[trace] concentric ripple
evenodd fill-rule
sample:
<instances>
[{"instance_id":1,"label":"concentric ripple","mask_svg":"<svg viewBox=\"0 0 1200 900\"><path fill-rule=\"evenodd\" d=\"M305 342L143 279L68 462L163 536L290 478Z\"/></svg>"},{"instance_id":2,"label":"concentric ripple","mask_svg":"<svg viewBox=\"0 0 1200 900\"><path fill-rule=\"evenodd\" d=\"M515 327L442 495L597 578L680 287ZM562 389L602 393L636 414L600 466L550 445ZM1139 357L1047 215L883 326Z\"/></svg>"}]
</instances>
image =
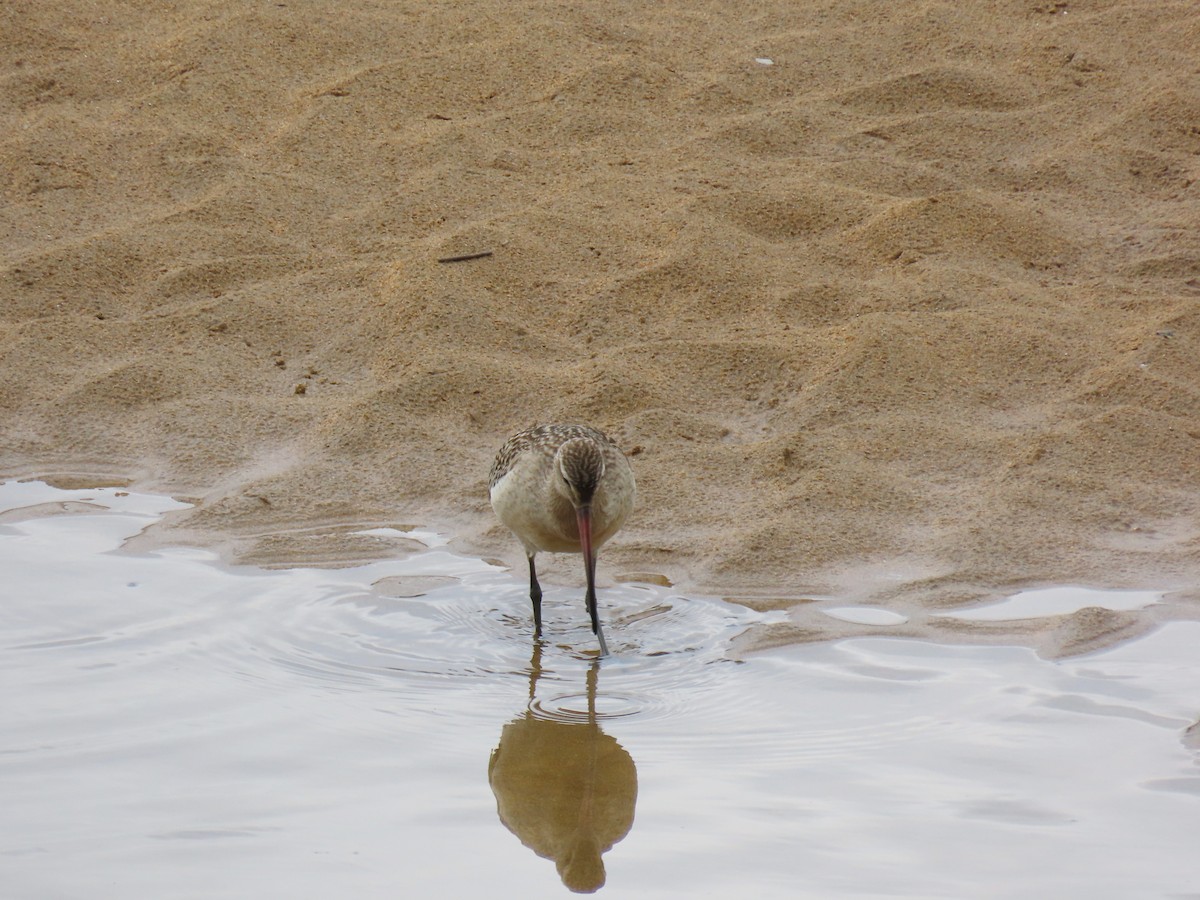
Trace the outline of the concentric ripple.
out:
<instances>
[{"instance_id":1,"label":"concentric ripple","mask_svg":"<svg viewBox=\"0 0 1200 900\"><path fill-rule=\"evenodd\" d=\"M655 701L651 698L605 693L592 698L586 693L558 694L533 699L528 707L537 718L569 724L583 724L619 719L644 713Z\"/></svg>"},{"instance_id":2,"label":"concentric ripple","mask_svg":"<svg viewBox=\"0 0 1200 900\"><path fill-rule=\"evenodd\" d=\"M439 587L418 598L383 597L371 590L376 575L391 564L378 564L361 571L355 584L355 570L274 572L272 576L306 583L245 598L240 629L228 636L221 653L228 665L244 665L247 658L257 658L261 665L242 671L245 676L271 680L288 673L328 690L355 692L367 685L375 690L404 692L407 702L443 703L447 686L504 691L537 675L536 713L568 721L587 718L586 702L577 716L581 684L598 651L576 590L548 588L544 602L544 641L534 642L526 589L506 572L489 569L460 575L457 584ZM612 656L602 661L595 718L686 715L691 698L718 674L712 665L727 662L723 653L729 641L761 616L715 600L697 600L637 586L623 585L603 591L602 605ZM411 569L419 560L402 561Z\"/></svg>"}]
</instances>

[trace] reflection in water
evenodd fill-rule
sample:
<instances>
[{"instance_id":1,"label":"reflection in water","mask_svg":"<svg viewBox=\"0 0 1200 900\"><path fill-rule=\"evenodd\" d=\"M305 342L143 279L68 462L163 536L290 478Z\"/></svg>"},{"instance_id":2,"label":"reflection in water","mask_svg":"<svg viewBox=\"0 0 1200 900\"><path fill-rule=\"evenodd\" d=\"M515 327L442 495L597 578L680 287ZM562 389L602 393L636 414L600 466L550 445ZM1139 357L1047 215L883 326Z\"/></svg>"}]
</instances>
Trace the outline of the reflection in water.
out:
<instances>
[{"instance_id":1,"label":"reflection in water","mask_svg":"<svg viewBox=\"0 0 1200 900\"><path fill-rule=\"evenodd\" d=\"M599 660L593 660L587 676L587 717L585 722L566 722L536 717L532 709L541 668L542 641L535 641L530 666L529 706L520 717L504 726L498 746L489 761L489 781L497 801L497 810L502 823L539 856L554 860L563 884L574 892L594 893L606 882L602 854L627 835L633 824L637 790L637 771L631 755L597 725L596 706Z\"/></svg>"}]
</instances>

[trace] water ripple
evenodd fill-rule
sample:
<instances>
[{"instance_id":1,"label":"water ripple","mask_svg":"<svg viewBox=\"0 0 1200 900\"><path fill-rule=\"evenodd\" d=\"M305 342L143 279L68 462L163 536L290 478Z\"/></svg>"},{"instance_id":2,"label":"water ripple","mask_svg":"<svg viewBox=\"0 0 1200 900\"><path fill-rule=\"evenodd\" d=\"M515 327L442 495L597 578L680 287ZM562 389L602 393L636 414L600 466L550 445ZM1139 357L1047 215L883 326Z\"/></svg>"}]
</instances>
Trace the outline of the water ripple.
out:
<instances>
[{"instance_id":1,"label":"water ripple","mask_svg":"<svg viewBox=\"0 0 1200 900\"><path fill-rule=\"evenodd\" d=\"M616 764L637 802L635 829L612 860L612 880L635 886L638 861L661 860L668 892L736 892L748 871L815 896L845 893L845 872L878 859L877 884L893 886L896 859L916 859L941 889L963 895L996 874L967 866L949 889L942 884L980 846L1003 872L1033 870L1049 851L1080 872L1129 861L1122 890L1144 886L1147 872L1180 871L1168 887L1184 885L1196 798L1195 749L1198 624L1178 623L1138 642L1084 659L1051 663L1022 648L937 646L913 640L870 638L778 648L740 663L728 651L742 630L779 615L627 583L601 589L601 610L613 655L599 661L578 588L548 588L543 640L535 641L523 577L437 548L408 557L339 570L229 568L205 551L175 549L140 556L113 552L169 507L165 501L109 491L66 491L0 485L0 559L7 595L0 609L2 696L6 714L0 771L10 812L5 855L31 885L51 871L36 854L114 860L101 879L117 885L133 864L167 886L269 857L275 874L298 872L299 888L345 888L345 867L300 869L301 845L340 847L346 861L379 861L370 878L394 876L397 845L439 887L466 836L480 863L460 870L507 883L528 867L500 809L548 808L495 789L492 764L504 743L507 773L533 772L532 798L585 743ZM185 870L161 842L206 847ZM252 836L257 850L248 856L237 846ZM681 858L681 834L695 852Z\"/></svg>"},{"instance_id":2,"label":"water ripple","mask_svg":"<svg viewBox=\"0 0 1200 900\"><path fill-rule=\"evenodd\" d=\"M449 685L514 684L532 676L534 643L528 599L523 586L503 572L476 573L412 599L382 596L366 583L346 585L347 571L340 571L337 585L309 584L307 595L278 590L249 604L250 613L243 612L241 629L228 637L219 655L243 677L275 682L282 675L296 676L327 690L356 691L367 685L383 691L403 691L409 699L438 693ZM715 600L700 600L669 594L664 589L622 585L603 592L601 604L612 655L604 660L596 717L667 716L688 715L688 698L716 675L710 664L724 662L728 643L761 615ZM576 719L581 678L598 654L579 595L569 588L549 588L544 603L544 639L540 645L539 682L543 687L567 684L566 690L541 697L532 707L536 714L572 721ZM246 667L247 658L258 659L258 666Z\"/></svg>"}]
</instances>

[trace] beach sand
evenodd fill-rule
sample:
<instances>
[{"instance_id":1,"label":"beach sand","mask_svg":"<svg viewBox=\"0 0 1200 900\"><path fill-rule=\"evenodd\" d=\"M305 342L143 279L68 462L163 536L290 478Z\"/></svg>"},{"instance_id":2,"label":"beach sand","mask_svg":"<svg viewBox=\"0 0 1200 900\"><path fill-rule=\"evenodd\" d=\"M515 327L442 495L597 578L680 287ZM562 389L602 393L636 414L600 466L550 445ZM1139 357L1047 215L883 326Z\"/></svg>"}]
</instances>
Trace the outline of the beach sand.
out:
<instances>
[{"instance_id":1,"label":"beach sand","mask_svg":"<svg viewBox=\"0 0 1200 900\"><path fill-rule=\"evenodd\" d=\"M0 475L74 484L127 483L193 500L145 540L211 545L239 563L334 565L405 552L404 542L354 532L376 525L420 524L454 535L453 549L521 563L520 548L487 507L491 455L510 433L534 422L583 421L605 429L629 452L640 485L639 509L599 560L603 578L651 577L768 608L816 596L936 610L1034 585L1067 583L1172 590L1165 613L1080 613L1028 623L959 623L963 633L1051 642L1072 653L1148 628L1157 615L1200 616L1200 11L1193 2L828 2L519 4L192 0L167 6L49 0L0 8ZM827 637L833 624L777 630L773 641ZM577 558L549 564L550 579L581 580ZM438 259L485 251L491 256L447 264Z\"/></svg>"}]
</instances>

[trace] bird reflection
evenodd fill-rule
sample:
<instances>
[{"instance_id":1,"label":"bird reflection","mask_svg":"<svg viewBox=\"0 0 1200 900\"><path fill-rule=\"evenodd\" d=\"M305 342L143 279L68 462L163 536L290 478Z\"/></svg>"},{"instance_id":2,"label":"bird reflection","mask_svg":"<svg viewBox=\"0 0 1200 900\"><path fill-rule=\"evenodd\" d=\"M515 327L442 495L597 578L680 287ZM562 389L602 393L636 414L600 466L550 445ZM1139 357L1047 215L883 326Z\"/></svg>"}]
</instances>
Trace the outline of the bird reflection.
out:
<instances>
[{"instance_id":1,"label":"bird reflection","mask_svg":"<svg viewBox=\"0 0 1200 900\"><path fill-rule=\"evenodd\" d=\"M602 855L627 835L633 824L637 790L637 770L630 754L599 727L595 710L599 663L596 659L587 672L587 722L571 723L537 718L531 710L541 670L542 641L535 641L530 666L529 696L531 704L522 715L503 727L498 747L491 754L488 773L502 823L539 856L553 860L564 885L573 892L592 893L606 883Z\"/></svg>"}]
</instances>

